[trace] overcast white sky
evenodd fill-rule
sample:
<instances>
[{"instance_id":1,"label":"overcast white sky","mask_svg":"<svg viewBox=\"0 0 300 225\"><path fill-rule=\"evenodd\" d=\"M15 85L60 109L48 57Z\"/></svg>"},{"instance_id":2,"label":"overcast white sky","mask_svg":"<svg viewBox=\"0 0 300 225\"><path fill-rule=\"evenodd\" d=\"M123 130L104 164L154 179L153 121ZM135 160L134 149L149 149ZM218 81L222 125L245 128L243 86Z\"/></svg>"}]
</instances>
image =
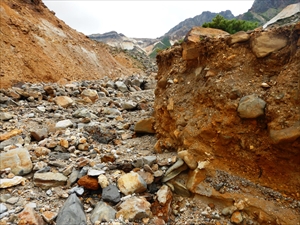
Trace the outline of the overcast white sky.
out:
<instances>
[{"instance_id":1,"label":"overcast white sky","mask_svg":"<svg viewBox=\"0 0 300 225\"><path fill-rule=\"evenodd\" d=\"M57 17L74 29L87 35L98 33L105 33L111 31L116 31L123 34L128 37L143 38L156 38L162 36L179 23L184 20L200 14L204 11L218 12L222 11L229 10L236 16L248 11L255 0L245 0L217 1L213 0L209 1L157 1L146 1L142 0L138 1L110 1L96 0L92 1L82 0L42 0L47 7L55 12Z\"/></svg>"}]
</instances>

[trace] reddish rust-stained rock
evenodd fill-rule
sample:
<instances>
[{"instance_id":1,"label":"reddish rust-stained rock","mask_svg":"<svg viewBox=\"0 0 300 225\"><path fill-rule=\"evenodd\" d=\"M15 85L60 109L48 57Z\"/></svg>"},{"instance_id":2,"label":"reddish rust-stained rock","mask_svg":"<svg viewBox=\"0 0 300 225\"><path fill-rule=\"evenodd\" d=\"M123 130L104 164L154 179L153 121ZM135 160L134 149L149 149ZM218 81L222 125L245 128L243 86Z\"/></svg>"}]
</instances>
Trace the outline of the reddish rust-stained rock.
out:
<instances>
[{"instance_id":1,"label":"reddish rust-stained rock","mask_svg":"<svg viewBox=\"0 0 300 225\"><path fill-rule=\"evenodd\" d=\"M89 175L86 175L82 177L77 181L78 185L85 187L86 189L95 190L99 189L100 185L99 186L97 178L88 176Z\"/></svg>"},{"instance_id":2,"label":"reddish rust-stained rock","mask_svg":"<svg viewBox=\"0 0 300 225\"><path fill-rule=\"evenodd\" d=\"M158 218L162 219L166 222L168 222L171 214L171 204L173 196L172 192L168 186L164 185L159 189L159 190L157 193L157 200L152 204L151 208L153 215L158 217Z\"/></svg>"}]
</instances>

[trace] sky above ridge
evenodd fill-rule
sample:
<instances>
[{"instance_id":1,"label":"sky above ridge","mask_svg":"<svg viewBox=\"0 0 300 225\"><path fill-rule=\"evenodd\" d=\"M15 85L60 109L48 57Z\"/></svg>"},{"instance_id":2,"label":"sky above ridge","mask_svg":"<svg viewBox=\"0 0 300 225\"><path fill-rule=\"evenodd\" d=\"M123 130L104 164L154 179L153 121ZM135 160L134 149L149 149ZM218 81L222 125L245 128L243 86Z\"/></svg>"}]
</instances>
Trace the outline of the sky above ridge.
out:
<instances>
[{"instance_id":1,"label":"sky above ridge","mask_svg":"<svg viewBox=\"0 0 300 225\"><path fill-rule=\"evenodd\" d=\"M195 17L205 11L209 11L217 13L221 11L230 10L236 16L248 11L255 0L233 0L229 1L225 0L217 1L213 0L209 1L157 1L159 0L149 1L140 0L138 1L117 1L113 0L109 1L97 0L92 1L84 0L43 0L44 4L51 10L55 12L57 17L62 20L68 25L74 29L87 35L99 33L104 33L114 31L121 33L128 37L141 38L156 38L162 36L175 26L186 19Z\"/></svg>"}]
</instances>

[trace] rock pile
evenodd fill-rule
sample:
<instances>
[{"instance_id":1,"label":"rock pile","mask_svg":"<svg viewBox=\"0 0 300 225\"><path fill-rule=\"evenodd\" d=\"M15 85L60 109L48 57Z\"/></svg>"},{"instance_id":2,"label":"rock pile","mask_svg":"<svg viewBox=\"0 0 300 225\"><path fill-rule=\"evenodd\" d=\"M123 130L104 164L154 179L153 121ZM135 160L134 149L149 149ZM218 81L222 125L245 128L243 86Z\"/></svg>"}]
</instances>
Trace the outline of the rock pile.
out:
<instances>
[{"instance_id":1,"label":"rock pile","mask_svg":"<svg viewBox=\"0 0 300 225\"><path fill-rule=\"evenodd\" d=\"M152 198L161 185L158 181L164 174L165 167L174 162L174 157L168 161L161 159L154 154L153 149L154 140L152 124L153 93L153 80L134 75L124 80L118 80L114 81L107 78L97 81L86 81L70 83L63 85L45 83L39 84L32 84L26 83L10 89L1 89L0 100L1 106L0 165L1 177L0 181L1 195L1 207L0 216L2 223L11 224L36 224L51 223L55 220L57 224L95 223L117 219L127 221L139 220L152 217L150 204L148 200ZM152 192L144 196L134 196L140 193L145 193L150 185ZM138 137L139 132L147 135ZM119 203L119 207L111 208ZM87 213L91 219L86 218ZM134 126L138 128L137 133Z\"/></svg>"},{"instance_id":2,"label":"rock pile","mask_svg":"<svg viewBox=\"0 0 300 225\"><path fill-rule=\"evenodd\" d=\"M222 215L220 210L214 208L206 209L208 204L198 203L196 199L187 201L183 198L192 196L183 183L173 180L189 167L174 152L155 153L154 146L156 139L154 135L153 120L154 84L153 79L133 75L125 80L111 80L107 78L96 81L84 81L62 84L46 83L34 84L26 83L0 91L1 116L0 127L0 186L1 190L0 207L0 224L59 224L153 224L182 223L187 219L192 222L207 221L205 222L224 221L230 220ZM207 211L200 217L190 218L190 210Z\"/></svg>"}]
</instances>

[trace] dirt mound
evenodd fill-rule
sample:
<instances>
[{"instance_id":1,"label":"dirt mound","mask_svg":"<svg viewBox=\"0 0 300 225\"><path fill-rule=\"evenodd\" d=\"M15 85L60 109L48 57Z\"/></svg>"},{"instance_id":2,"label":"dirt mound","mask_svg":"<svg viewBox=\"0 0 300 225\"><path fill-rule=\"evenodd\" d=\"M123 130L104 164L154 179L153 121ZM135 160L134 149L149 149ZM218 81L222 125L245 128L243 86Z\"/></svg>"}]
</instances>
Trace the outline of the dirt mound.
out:
<instances>
[{"instance_id":1,"label":"dirt mound","mask_svg":"<svg viewBox=\"0 0 300 225\"><path fill-rule=\"evenodd\" d=\"M296 24L265 31L258 30L248 33L242 32L230 36L222 33L206 34L204 28L195 28L187 36L183 43L159 54L157 58L158 68L155 108L156 130L159 139L155 148L159 152L166 150L178 151L178 155L186 162L190 169L184 180L188 189L192 192L200 195L217 199L224 198L237 199L233 197L234 187L225 191L231 193L226 197L219 193L220 188L213 184L222 183L218 177L218 173L226 173L227 181L233 177L241 177L259 185L271 188L288 197L299 200L300 180L300 81L300 55L299 46L300 22ZM293 224L292 220L287 219L277 213L273 213L273 218L278 217L285 224ZM240 197L250 195L248 187ZM278 206L271 210L277 210Z\"/></svg>"},{"instance_id":2,"label":"dirt mound","mask_svg":"<svg viewBox=\"0 0 300 225\"><path fill-rule=\"evenodd\" d=\"M1 64L0 77L1 81L0 88L6 88L14 84L21 82L56 82L61 79L74 80L88 79L89 80L98 79L105 76L112 77L118 77L130 75L134 72L142 73L141 65L133 59L120 53L119 55L113 56L109 53L109 46L91 40L83 34L76 31L57 18L41 1L3 0L0 4L1 17L0 24L1 28L0 37Z\"/></svg>"}]
</instances>

